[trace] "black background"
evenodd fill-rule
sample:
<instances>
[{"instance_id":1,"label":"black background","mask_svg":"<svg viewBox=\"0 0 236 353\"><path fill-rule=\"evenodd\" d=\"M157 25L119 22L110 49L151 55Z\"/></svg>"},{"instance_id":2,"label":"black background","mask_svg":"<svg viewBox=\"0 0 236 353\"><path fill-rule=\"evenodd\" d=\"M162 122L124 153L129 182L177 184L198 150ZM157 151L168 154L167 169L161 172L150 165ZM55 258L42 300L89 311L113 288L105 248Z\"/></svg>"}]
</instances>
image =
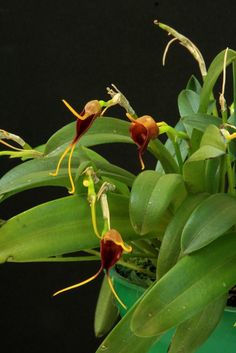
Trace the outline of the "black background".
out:
<instances>
[{"instance_id":1,"label":"black background","mask_svg":"<svg viewBox=\"0 0 236 353\"><path fill-rule=\"evenodd\" d=\"M235 1L140 0L114 1L110 0L58 1L9 0L0 2L0 44L1 128L15 133L21 136L33 146L43 143L58 129L73 119L61 102L62 97L66 99L79 111L89 99L108 99L105 88L114 82L127 96L138 114L148 114L154 116L156 120L164 120L171 123L178 121L177 96L193 72L200 79L198 66L184 48L176 44L171 47L164 69L161 63L163 51L168 40L167 34L158 29L153 23L153 19L158 19L182 32L198 45L208 65L215 55L228 46L236 50ZM64 353L75 351L87 353L94 352L99 343L93 333L93 315L101 278L77 291L72 291L60 297L52 299L50 294L57 289L80 280L97 270L97 264L77 264L3 264L0 268L0 332L1 352L30 353L49 351ZM16 196L2 204L0 217L6 219L34 205L65 194L65 190L47 188L29 191ZM97 147L109 160L136 173L139 169L135 146L114 146ZM2 157L0 171L1 176L17 162ZM110 115L124 117L123 111L118 108L110 110ZM146 165L152 169L154 161L145 154Z\"/></svg>"}]
</instances>

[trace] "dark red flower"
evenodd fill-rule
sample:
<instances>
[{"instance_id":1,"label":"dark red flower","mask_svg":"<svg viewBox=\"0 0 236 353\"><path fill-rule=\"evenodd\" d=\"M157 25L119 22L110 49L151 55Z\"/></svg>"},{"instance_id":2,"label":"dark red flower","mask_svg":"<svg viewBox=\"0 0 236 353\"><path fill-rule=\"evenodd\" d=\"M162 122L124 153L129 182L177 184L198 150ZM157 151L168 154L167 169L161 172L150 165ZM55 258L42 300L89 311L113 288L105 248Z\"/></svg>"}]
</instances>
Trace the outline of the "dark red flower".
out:
<instances>
[{"instance_id":1,"label":"dark red flower","mask_svg":"<svg viewBox=\"0 0 236 353\"><path fill-rule=\"evenodd\" d=\"M53 176L57 176L62 162L66 155L70 152L68 162L68 173L71 185L71 189L68 193L74 193L75 187L71 172L71 161L72 157L76 144L81 137L90 127L95 119L101 114L102 110L101 105L98 100L93 100L88 102L80 114L75 111L70 105L67 101L63 100L63 102L72 113L77 118L76 125L76 133L72 141L62 154L58 162L55 172L50 174Z\"/></svg>"},{"instance_id":2,"label":"dark red flower","mask_svg":"<svg viewBox=\"0 0 236 353\"><path fill-rule=\"evenodd\" d=\"M123 251L130 252L132 251L132 247L125 244L119 232L115 229L111 229L105 233L100 242L101 265L98 271L94 275L83 281L71 286L65 288L60 290L52 295L55 296L69 290L74 289L94 280L103 270L105 270L107 277L109 285L115 297L120 304L125 308L125 306L116 293L111 280L109 270L115 265L122 255Z\"/></svg>"},{"instance_id":3,"label":"dark red flower","mask_svg":"<svg viewBox=\"0 0 236 353\"><path fill-rule=\"evenodd\" d=\"M88 102L85 106L82 112L79 115L64 99L63 101L64 103L73 114L77 117L76 128L76 134L73 140L72 144L77 142L82 135L87 131L92 124L95 119L101 114L102 110L101 106L98 100L93 100Z\"/></svg>"},{"instance_id":4,"label":"dark red flower","mask_svg":"<svg viewBox=\"0 0 236 353\"><path fill-rule=\"evenodd\" d=\"M143 169L145 168L142 156L146 150L149 143L151 139L155 139L158 135L159 133L159 129L154 119L150 116L146 115L136 119L133 119L130 115L128 116L131 121L130 129L130 133L131 137L138 147L138 154L141 165L142 170Z\"/></svg>"}]
</instances>

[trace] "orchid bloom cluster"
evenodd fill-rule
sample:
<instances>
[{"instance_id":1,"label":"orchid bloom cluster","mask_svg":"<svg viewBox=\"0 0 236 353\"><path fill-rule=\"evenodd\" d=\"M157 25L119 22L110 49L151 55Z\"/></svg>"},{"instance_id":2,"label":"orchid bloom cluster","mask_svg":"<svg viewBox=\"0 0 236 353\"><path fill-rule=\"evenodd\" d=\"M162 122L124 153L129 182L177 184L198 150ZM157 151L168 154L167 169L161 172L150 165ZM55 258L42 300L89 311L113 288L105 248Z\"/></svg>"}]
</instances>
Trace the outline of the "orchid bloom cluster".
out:
<instances>
[{"instance_id":1,"label":"orchid bloom cluster","mask_svg":"<svg viewBox=\"0 0 236 353\"><path fill-rule=\"evenodd\" d=\"M73 138L60 157L55 170L49 175L57 176L60 170L61 165L66 156L69 154L68 163L68 174L71 186L69 193L74 194L76 189L71 170L71 164L74 150L78 141L87 131L92 125L96 118L102 117L108 108L118 104L125 109L127 118L130 120L129 134L137 146L139 159L141 166L141 170L145 168L143 159L143 155L147 148L150 140L157 138L162 133L166 133L175 139L178 133L177 131L164 122L157 122L149 115L138 117L126 98L113 84L114 91L111 87L106 89L111 98L109 101L97 100L90 100L79 114L66 100L62 100L65 105L76 118L76 130ZM94 275L83 281L55 292L54 296L66 291L79 287L93 280L104 270L107 276L110 287L117 301L125 308L125 306L116 293L109 275L110 270L119 260L124 252L128 253L132 251L132 247L125 244L118 230L111 228L110 221L109 207L106 193L113 188L111 184L104 182L97 194L95 189L96 179L96 175L91 166L84 171L84 178L83 185L88 189L88 200L90 207L92 224L95 235L99 238L101 263L99 270ZM28 145L18 136L5 131L0 129L0 142L14 151L6 151L0 152L2 154L7 154L11 157L37 157L42 155L42 153L33 149ZM96 211L96 203L100 200L103 214L104 224L103 230L100 235L97 224ZM10 140L19 145L19 147L10 144L4 140Z\"/></svg>"},{"instance_id":2,"label":"orchid bloom cluster","mask_svg":"<svg viewBox=\"0 0 236 353\"><path fill-rule=\"evenodd\" d=\"M60 170L61 164L69 152L68 165L68 174L71 186L69 193L74 195L75 191L75 186L71 170L71 164L74 150L78 141L87 131L98 117L102 117L107 110L111 107L118 104L125 109L127 118L131 121L130 125L129 132L132 139L137 146L138 152L138 156L142 171L145 167L143 156L150 141L165 133L170 137L173 142L178 138L188 139L188 137L183 135L184 133L176 130L163 121L157 123L150 115L145 115L138 117L125 96L117 88L113 83L112 86L114 89L108 87L107 91L111 98L109 101L99 100L92 100L85 104L85 105L80 114L64 99L62 101L65 105L76 118L76 129L75 134L70 143L66 148L60 157L55 170L49 174L53 176L57 176ZM33 149L20 137L4 130L0 130L0 143L14 150L1 151L0 155L8 155L12 158L18 157L29 158L41 157L44 153ZM17 148L4 140L10 140L17 144Z\"/></svg>"},{"instance_id":3,"label":"orchid bloom cluster","mask_svg":"<svg viewBox=\"0 0 236 353\"><path fill-rule=\"evenodd\" d=\"M91 100L85 105L81 113L79 113L65 100L62 101L76 118L76 133L68 147L65 149L58 162L55 172L51 173L52 176L57 176L59 172L61 164L66 155L69 153L68 164L68 173L71 185L71 190L68 192L72 194L75 192L75 187L71 171L71 162L73 153L77 143L79 140L86 132L90 128L97 117L102 117L108 108L117 104L121 105L126 111L126 116L131 122L129 131L131 137L137 146L138 148L138 155L142 169L146 168L145 167L142 156L146 150L151 139L155 139L159 135L160 131L158 125L163 123L156 123L154 119L151 116L145 115L141 117L137 117L125 96L113 85L117 91L109 88L107 89L112 98L108 101L98 100Z\"/></svg>"}]
</instances>

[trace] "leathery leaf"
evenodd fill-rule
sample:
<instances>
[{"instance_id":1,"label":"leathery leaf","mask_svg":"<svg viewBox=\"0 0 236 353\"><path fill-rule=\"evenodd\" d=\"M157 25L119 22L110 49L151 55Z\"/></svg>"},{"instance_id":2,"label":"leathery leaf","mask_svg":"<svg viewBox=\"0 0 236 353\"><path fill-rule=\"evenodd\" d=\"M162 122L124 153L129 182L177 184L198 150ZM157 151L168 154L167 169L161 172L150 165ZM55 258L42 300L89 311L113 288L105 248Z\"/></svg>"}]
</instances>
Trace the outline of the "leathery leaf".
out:
<instances>
[{"instance_id":1,"label":"leathery leaf","mask_svg":"<svg viewBox=\"0 0 236 353\"><path fill-rule=\"evenodd\" d=\"M215 299L227 293L229 289L235 285L236 279L236 233L230 233L221 237L207 246L192 254L184 257L158 281L156 283L140 302L135 311L131 323L131 328L136 335L144 337L148 337L158 335L165 332L171 328L177 326L202 310Z\"/></svg>"},{"instance_id":2,"label":"leathery leaf","mask_svg":"<svg viewBox=\"0 0 236 353\"><path fill-rule=\"evenodd\" d=\"M231 228L236 222L235 216L236 212L236 198L226 194L222 193L218 193L210 196L201 203L194 211L190 216L187 222L184 227L182 235L181 244L182 250L186 255L201 248L205 246L219 237Z\"/></svg>"},{"instance_id":3,"label":"leathery leaf","mask_svg":"<svg viewBox=\"0 0 236 353\"><path fill-rule=\"evenodd\" d=\"M159 224L162 218L166 219L168 222L168 208L172 202L176 202L176 199L180 199L185 196L185 191L182 176L178 174L169 174L161 175L160 173L153 171L144 171L138 175L134 182L131 192L130 201L130 216L132 225L137 233L143 235L149 232L157 230Z\"/></svg>"},{"instance_id":4,"label":"leathery leaf","mask_svg":"<svg viewBox=\"0 0 236 353\"><path fill-rule=\"evenodd\" d=\"M46 258L74 252L85 249L90 249L99 246L99 240L94 234L91 222L90 208L86 196L75 195L62 198L39 205L13 217L4 223L0 228L0 263L8 261L35 261L41 258ZM128 198L115 194L109 194L109 206L112 217L111 222L112 227L119 230L125 240L135 239L135 235L129 221L128 210ZM98 226L101 230L103 223L100 207L98 207Z\"/></svg>"},{"instance_id":5,"label":"leathery leaf","mask_svg":"<svg viewBox=\"0 0 236 353\"><path fill-rule=\"evenodd\" d=\"M119 313L118 308L115 302L114 296L108 283L107 278L108 277L104 276L100 290L99 296L97 302L95 313L94 324L94 329L96 337L101 337L108 333L114 325L119 317Z\"/></svg>"}]
</instances>

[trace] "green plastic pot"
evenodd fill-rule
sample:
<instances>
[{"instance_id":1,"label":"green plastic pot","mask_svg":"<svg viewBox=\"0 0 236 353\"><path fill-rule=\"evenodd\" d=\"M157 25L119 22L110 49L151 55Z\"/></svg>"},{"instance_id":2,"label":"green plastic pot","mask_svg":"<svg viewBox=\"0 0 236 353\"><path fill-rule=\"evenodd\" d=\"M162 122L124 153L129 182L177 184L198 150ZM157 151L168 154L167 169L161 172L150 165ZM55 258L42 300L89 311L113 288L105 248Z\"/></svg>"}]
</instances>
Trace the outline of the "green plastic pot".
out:
<instances>
[{"instance_id":1,"label":"green plastic pot","mask_svg":"<svg viewBox=\"0 0 236 353\"><path fill-rule=\"evenodd\" d=\"M195 353L232 353L236 352L236 328L234 325L236 322L236 308L231 307L227 307L225 310L220 322L214 331L208 339ZM145 288L141 286L135 284L126 279L121 276L114 269L111 271L111 275L115 289L119 297L129 310L132 306L139 298L144 292ZM168 349L170 342L172 336L174 332L174 329L170 329L166 334L162 336L160 340L153 344L148 353L166 353ZM127 311L117 303L121 316L125 315Z\"/></svg>"}]
</instances>

